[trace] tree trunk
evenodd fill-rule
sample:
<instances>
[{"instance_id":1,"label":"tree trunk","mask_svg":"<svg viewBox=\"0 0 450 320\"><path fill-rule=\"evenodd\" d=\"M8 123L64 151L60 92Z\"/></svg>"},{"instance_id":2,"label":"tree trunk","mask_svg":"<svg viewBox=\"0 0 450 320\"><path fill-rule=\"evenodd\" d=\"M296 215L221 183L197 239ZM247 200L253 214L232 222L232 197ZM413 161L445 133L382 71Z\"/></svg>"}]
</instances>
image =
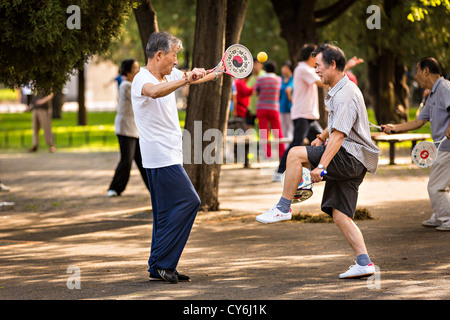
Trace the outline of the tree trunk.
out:
<instances>
[{"instance_id":1,"label":"tree trunk","mask_svg":"<svg viewBox=\"0 0 450 320\"><path fill-rule=\"evenodd\" d=\"M376 58L368 62L368 69L370 85L371 104L374 110L375 115L378 124L395 123L400 123L408 120L408 112L409 102L408 100L409 90L406 84L406 75L404 66L398 63L395 58L393 53L388 49L380 49Z\"/></svg>"},{"instance_id":2,"label":"tree trunk","mask_svg":"<svg viewBox=\"0 0 450 320\"><path fill-rule=\"evenodd\" d=\"M54 98L52 100L52 118L55 119L61 119L62 117L62 108L65 102L65 94L61 91L59 91L54 94Z\"/></svg>"},{"instance_id":3,"label":"tree trunk","mask_svg":"<svg viewBox=\"0 0 450 320\"><path fill-rule=\"evenodd\" d=\"M279 21L281 29L281 36L286 40L291 60L295 68L300 58L300 53L302 46L306 43L313 43L318 44L318 40L317 28L321 27L331 22L337 18L355 2L355 0L338 0L330 6L320 10L315 10L317 0L271 0L275 12ZM327 112L324 103L324 92L322 88L318 88L319 100L319 107L320 117L319 122L324 129L327 124Z\"/></svg>"},{"instance_id":4,"label":"tree trunk","mask_svg":"<svg viewBox=\"0 0 450 320\"><path fill-rule=\"evenodd\" d=\"M225 48L227 48L233 44L239 43L241 33L245 19L248 6L248 0L227 0L227 11L225 41ZM226 133L228 120L232 85L233 78L229 76L224 76L223 81L220 113L219 128L224 134L224 138L226 137Z\"/></svg>"},{"instance_id":5,"label":"tree trunk","mask_svg":"<svg viewBox=\"0 0 450 320\"><path fill-rule=\"evenodd\" d=\"M409 89L406 82L406 68L397 58L399 53L395 54L391 49L378 46L375 38L381 36L377 31L367 29L369 39L373 38L372 45L372 49L377 53L375 58L367 62L370 86L370 99L378 124L395 123L401 123L408 120L409 99L408 101ZM383 4L386 15L389 19L393 11L399 4L396 0L385 0Z\"/></svg>"},{"instance_id":6,"label":"tree trunk","mask_svg":"<svg viewBox=\"0 0 450 320\"><path fill-rule=\"evenodd\" d=\"M294 66L299 62L301 47L306 43L317 43L318 39L317 28L314 14L314 10L317 0L300 1L296 0L286 0L282 1L278 0L271 0L272 5L280 23L281 31L281 37L285 39L287 43L289 54Z\"/></svg>"},{"instance_id":7,"label":"tree trunk","mask_svg":"<svg viewBox=\"0 0 450 320\"><path fill-rule=\"evenodd\" d=\"M290 57L294 67L297 65L300 59L300 52L303 45L307 43L311 43L318 44L318 36L316 23L314 13L314 9L316 4L316 0L307 1L285 0L287 1L271 0L279 21L281 29L281 36L286 40ZM319 107L320 117L319 122L322 127L326 127L327 119L327 114L323 98L322 100L323 93L320 87L318 88L319 100Z\"/></svg>"},{"instance_id":8,"label":"tree trunk","mask_svg":"<svg viewBox=\"0 0 450 320\"><path fill-rule=\"evenodd\" d=\"M395 80L394 89L396 101L396 112L399 116L401 122L405 122L409 121L409 96L410 92L409 87L407 83L407 69L405 65L401 63L396 58L395 65Z\"/></svg>"},{"instance_id":9,"label":"tree trunk","mask_svg":"<svg viewBox=\"0 0 450 320\"><path fill-rule=\"evenodd\" d=\"M78 125L83 125L81 126L87 125L87 112L85 102L85 76L84 67L80 67L78 71Z\"/></svg>"},{"instance_id":10,"label":"tree trunk","mask_svg":"<svg viewBox=\"0 0 450 320\"><path fill-rule=\"evenodd\" d=\"M152 6L151 0L144 0L138 7L133 9L138 26L140 34L141 40L144 56L144 61L147 62L146 51L146 46L149 38L152 33L159 31L157 19L157 15Z\"/></svg>"},{"instance_id":11,"label":"tree trunk","mask_svg":"<svg viewBox=\"0 0 450 320\"><path fill-rule=\"evenodd\" d=\"M353 4L357 0L336 0L335 3L321 10L315 10L317 0L271 0L272 5L280 23L281 31L281 36L286 40L291 59L294 65L298 64L301 47L306 43L318 43L318 39L317 28L330 23L338 17Z\"/></svg>"},{"instance_id":12,"label":"tree trunk","mask_svg":"<svg viewBox=\"0 0 450 320\"><path fill-rule=\"evenodd\" d=\"M185 157L185 168L202 202L201 210L214 211L219 210L218 191L220 168L220 163L205 164L203 152L207 146L214 142L216 146L216 151L223 155L223 141L203 141L205 131L212 128L219 129L220 125L222 82L223 77L218 80L191 86L187 104L185 130L189 132L191 137L190 145L193 155L188 164ZM225 44L225 32L227 5L227 0L198 0L196 17L195 38L193 53L193 67L202 67L209 68L216 65L222 56ZM200 148L198 140L202 141ZM186 140L183 145L186 146Z\"/></svg>"}]
</instances>

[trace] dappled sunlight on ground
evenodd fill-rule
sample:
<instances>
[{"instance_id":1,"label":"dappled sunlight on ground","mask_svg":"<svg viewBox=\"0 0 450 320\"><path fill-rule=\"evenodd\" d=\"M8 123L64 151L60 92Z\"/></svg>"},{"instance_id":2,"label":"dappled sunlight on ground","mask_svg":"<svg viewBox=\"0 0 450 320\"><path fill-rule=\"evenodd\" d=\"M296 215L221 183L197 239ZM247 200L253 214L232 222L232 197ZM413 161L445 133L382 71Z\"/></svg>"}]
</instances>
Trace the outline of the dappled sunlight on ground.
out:
<instances>
[{"instance_id":1,"label":"dappled sunlight on ground","mask_svg":"<svg viewBox=\"0 0 450 320\"><path fill-rule=\"evenodd\" d=\"M0 298L8 299L278 299L447 299L450 295L450 261L448 255L448 234L420 226L432 213L425 190L429 172L406 163L396 166L381 165L376 175L368 174L360 189L359 207L368 209L374 220L355 221L363 233L373 262L380 268L380 287L373 289L367 279L346 281L338 279L338 275L347 270L355 258L342 235L333 223L308 223L289 221L272 225L258 224L254 216L271 207L281 196L281 184L272 182L267 172L275 170L275 165L245 169L237 165L222 167L219 195L222 210L217 212L199 212L188 242L178 266L179 272L188 274L193 282L172 285L162 282L148 281L147 260L150 252L152 217L150 197L135 166L128 186L121 197L107 199L106 194L118 157L117 153L39 154L1 154L2 179L12 190L0 194L1 200L15 202L14 209L0 212ZM314 185L314 196L307 201L293 206L294 212L319 214L324 183ZM68 289L66 281L71 277L68 267L77 267L80 271L81 289Z\"/></svg>"}]
</instances>

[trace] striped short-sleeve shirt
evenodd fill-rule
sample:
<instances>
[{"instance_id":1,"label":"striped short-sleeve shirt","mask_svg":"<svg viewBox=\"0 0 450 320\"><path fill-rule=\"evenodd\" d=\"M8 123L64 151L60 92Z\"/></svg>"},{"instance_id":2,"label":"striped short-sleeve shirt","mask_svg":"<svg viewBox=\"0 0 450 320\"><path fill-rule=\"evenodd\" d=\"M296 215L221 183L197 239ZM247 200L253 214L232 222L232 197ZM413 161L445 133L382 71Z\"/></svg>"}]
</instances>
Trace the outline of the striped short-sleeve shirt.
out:
<instances>
[{"instance_id":1,"label":"striped short-sleeve shirt","mask_svg":"<svg viewBox=\"0 0 450 320\"><path fill-rule=\"evenodd\" d=\"M279 102L281 83L281 77L273 73L268 73L264 75L257 78L254 88L254 90L258 92L258 99L256 107L256 110L266 110L279 111Z\"/></svg>"},{"instance_id":2,"label":"striped short-sleeve shirt","mask_svg":"<svg viewBox=\"0 0 450 320\"><path fill-rule=\"evenodd\" d=\"M339 131L345 134L342 146L347 152L351 154L363 164L369 172L375 173L377 169L380 149L372 142L370 133L369 124L366 107L363 96L359 88L345 75L334 87L329 90L325 99L325 104L328 110L328 129L330 134L335 130Z\"/></svg>"}]
</instances>

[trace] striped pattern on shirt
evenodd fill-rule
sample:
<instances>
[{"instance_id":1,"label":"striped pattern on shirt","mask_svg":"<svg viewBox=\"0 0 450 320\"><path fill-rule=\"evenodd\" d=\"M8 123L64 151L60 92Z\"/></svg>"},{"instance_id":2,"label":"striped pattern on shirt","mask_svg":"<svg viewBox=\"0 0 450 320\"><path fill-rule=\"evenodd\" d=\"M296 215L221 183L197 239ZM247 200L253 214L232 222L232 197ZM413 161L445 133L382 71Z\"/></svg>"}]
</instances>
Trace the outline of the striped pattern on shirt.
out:
<instances>
[{"instance_id":1,"label":"striped pattern on shirt","mask_svg":"<svg viewBox=\"0 0 450 320\"><path fill-rule=\"evenodd\" d=\"M325 104L328 110L328 129L331 134L335 129L345 134L342 146L347 152L351 154L363 164L369 172L375 173L377 169L380 149L372 142L367 112L363 96L359 88L345 75L327 94L325 100Z\"/></svg>"},{"instance_id":2,"label":"striped pattern on shirt","mask_svg":"<svg viewBox=\"0 0 450 320\"><path fill-rule=\"evenodd\" d=\"M279 111L279 98L282 78L278 76L273 73L269 73L257 78L254 88L258 94L258 99L256 107L256 110L268 110Z\"/></svg>"}]
</instances>

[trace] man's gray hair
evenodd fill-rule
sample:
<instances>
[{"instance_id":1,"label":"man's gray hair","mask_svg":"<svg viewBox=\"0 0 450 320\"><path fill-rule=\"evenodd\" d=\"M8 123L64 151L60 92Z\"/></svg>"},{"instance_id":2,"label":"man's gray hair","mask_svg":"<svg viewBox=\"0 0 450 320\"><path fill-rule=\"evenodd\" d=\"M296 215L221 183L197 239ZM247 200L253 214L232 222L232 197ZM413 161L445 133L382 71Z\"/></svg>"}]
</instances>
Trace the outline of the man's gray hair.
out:
<instances>
[{"instance_id":1,"label":"man's gray hair","mask_svg":"<svg viewBox=\"0 0 450 320\"><path fill-rule=\"evenodd\" d=\"M165 55L172 51L174 45L182 49L182 41L173 35L167 32L155 32L150 35L146 48L146 54L148 59L153 57L158 51L162 51Z\"/></svg>"}]
</instances>

